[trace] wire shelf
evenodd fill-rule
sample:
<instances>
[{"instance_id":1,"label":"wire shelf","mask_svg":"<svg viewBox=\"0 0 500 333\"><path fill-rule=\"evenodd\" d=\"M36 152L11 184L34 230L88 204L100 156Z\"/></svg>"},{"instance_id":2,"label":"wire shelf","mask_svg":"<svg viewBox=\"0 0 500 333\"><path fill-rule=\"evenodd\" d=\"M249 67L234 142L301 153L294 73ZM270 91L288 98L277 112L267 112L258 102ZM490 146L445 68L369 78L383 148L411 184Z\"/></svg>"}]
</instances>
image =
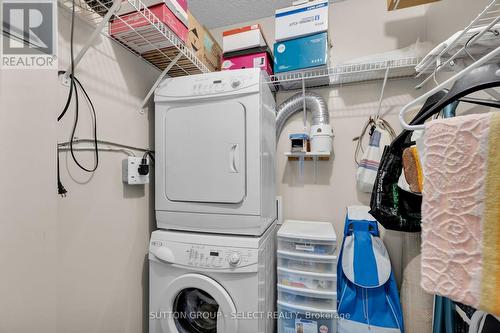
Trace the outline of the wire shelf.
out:
<instances>
[{"instance_id":1,"label":"wire shelf","mask_svg":"<svg viewBox=\"0 0 500 333\"><path fill-rule=\"evenodd\" d=\"M347 84L360 83L384 79L385 73L389 68L389 73L388 78L402 78L416 76L415 67L419 62L421 58L415 57L404 58L366 63L358 63L339 65L327 68L316 69L287 73L276 74L270 77L269 83L276 85L278 89L285 90L301 89L303 86L307 88L326 86L334 86Z\"/></svg>"},{"instance_id":2,"label":"wire shelf","mask_svg":"<svg viewBox=\"0 0 500 333\"><path fill-rule=\"evenodd\" d=\"M182 55L169 70L166 74L171 77L189 75L210 72L206 65L199 60L194 53L175 33L153 14L141 0L122 0L139 14L141 25L138 24L137 15L131 19L113 14L108 22L103 22L104 17L112 7L115 0L75 0L75 13L79 18L96 27L103 25L102 33L116 41L135 54L161 70L165 70L180 53ZM109 32L110 22L118 22L127 30L127 34L118 34L111 36ZM73 0L58 0L60 5L71 11L73 4Z\"/></svg>"},{"instance_id":3,"label":"wire shelf","mask_svg":"<svg viewBox=\"0 0 500 333\"><path fill-rule=\"evenodd\" d=\"M457 67L466 67L471 63L477 61L476 56L473 56L470 51L475 49L479 56L478 58L500 46L500 32L498 28L500 20L500 0L491 0L482 12L466 27L454 37L441 44L444 48L438 53L434 54L430 54L424 58L424 63L417 65L418 77L429 74L416 88L421 88L439 72L445 70L452 71L457 70ZM457 66L458 61L464 64L462 66ZM491 61L499 61L498 57Z\"/></svg>"}]
</instances>

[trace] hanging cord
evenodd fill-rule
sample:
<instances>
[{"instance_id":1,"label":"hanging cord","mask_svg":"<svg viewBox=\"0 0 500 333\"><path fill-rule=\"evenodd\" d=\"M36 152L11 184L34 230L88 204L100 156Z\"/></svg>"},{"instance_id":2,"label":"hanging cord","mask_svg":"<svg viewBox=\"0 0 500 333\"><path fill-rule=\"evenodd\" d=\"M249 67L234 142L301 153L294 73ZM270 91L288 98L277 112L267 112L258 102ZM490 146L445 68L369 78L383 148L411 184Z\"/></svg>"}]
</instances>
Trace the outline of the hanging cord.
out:
<instances>
[{"instance_id":1,"label":"hanging cord","mask_svg":"<svg viewBox=\"0 0 500 333\"><path fill-rule=\"evenodd\" d=\"M64 106L63 110L59 116L58 115L57 121L60 121L65 115L69 108L71 101L73 93L74 81L73 77L74 69L74 32L75 10L75 0L73 0L72 3L71 28L70 26L70 59L71 73L70 80L71 80L70 84L70 88L65 106Z\"/></svg>"},{"instance_id":2,"label":"hanging cord","mask_svg":"<svg viewBox=\"0 0 500 333\"><path fill-rule=\"evenodd\" d=\"M389 72L389 68L387 68L385 74L381 94L379 99L378 110L374 116L370 116L368 120L362 130L360 136L353 138L353 141L357 141L355 150L354 159L355 163L359 166L359 156L358 158L360 152L364 153L364 149L362 145L365 136L369 127L370 129L369 135L371 136L377 127L387 131L390 135L393 140L396 136L395 132L391 125L384 119L380 115L385 90L388 78Z\"/></svg>"},{"instance_id":3,"label":"hanging cord","mask_svg":"<svg viewBox=\"0 0 500 333\"><path fill-rule=\"evenodd\" d=\"M74 73L74 34L75 12L75 0L73 0L72 3L71 26L70 29L70 58L71 72ZM73 89L74 85L73 75L71 75L70 89L68 95L65 106L64 106L63 110L57 119L58 122L63 118L69 108L71 101L73 93ZM58 190L58 194L62 197L66 197L67 191L61 181L60 173L59 158L59 149L57 149L57 170Z\"/></svg>"},{"instance_id":4,"label":"hanging cord","mask_svg":"<svg viewBox=\"0 0 500 333\"><path fill-rule=\"evenodd\" d=\"M95 108L92 101L81 83L77 78L72 75L74 77L75 87L74 86L76 104L75 105L75 117L74 124L72 130L70 142L70 152L73 160L78 167L84 171L91 173L97 170L99 163L98 138L97 140L97 120ZM94 147L95 162L93 168L88 168L82 165L78 160L75 155L73 146L74 142L75 133L78 125L79 115L79 106L77 83L91 107L93 121Z\"/></svg>"},{"instance_id":5,"label":"hanging cord","mask_svg":"<svg viewBox=\"0 0 500 333\"><path fill-rule=\"evenodd\" d=\"M76 77L74 73L74 35L75 13L75 0L73 0L71 25L70 42L71 72L69 76L70 80L70 88L67 100L62 112L57 119L59 121L65 116L70 106L74 94L75 106L75 115L69 143L71 156L76 165L83 171L91 173L97 170L99 163L99 154L97 130L97 119L95 107L90 97L81 82ZM77 158L74 151L74 140L76 131L78 126L79 116L79 103L78 88L82 91L85 98L90 106L91 110L93 129L94 157L95 155L94 166L90 168L85 167ZM63 197L67 192L61 182L59 163L59 148L58 151L58 193ZM59 72L59 74L64 74L64 72Z\"/></svg>"}]
</instances>

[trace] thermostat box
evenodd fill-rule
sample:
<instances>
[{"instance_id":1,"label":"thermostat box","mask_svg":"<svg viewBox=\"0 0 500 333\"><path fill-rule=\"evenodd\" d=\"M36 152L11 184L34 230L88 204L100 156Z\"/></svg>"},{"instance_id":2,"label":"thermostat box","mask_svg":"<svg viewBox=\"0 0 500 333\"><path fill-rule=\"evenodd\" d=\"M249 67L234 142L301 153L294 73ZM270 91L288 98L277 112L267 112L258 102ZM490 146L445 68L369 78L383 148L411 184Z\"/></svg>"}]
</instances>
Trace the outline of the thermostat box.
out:
<instances>
[{"instance_id":1,"label":"thermostat box","mask_svg":"<svg viewBox=\"0 0 500 333\"><path fill-rule=\"evenodd\" d=\"M280 41L318 33L328 31L328 22L329 2L326 0L319 0L317 1L307 2L303 4L280 9L275 12L275 37L276 41Z\"/></svg>"},{"instance_id":2,"label":"thermostat box","mask_svg":"<svg viewBox=\"0 0 500 333\"><path fill-rule=\"evenodd\" d=\"M327 31L319 34L307 36L296 39L275 43L274 48L274 72L279 73L312 68L313 67L327 66L328 62L329 44Z\"/></svg>"},{"instance_id":3,"label":"thermostat box","mask_svg":"<svg viewBox=\"0 0 500 333\"><path fill-rule=\"evenodd\" d=\"M223 52L226 53L241 50L249 49L257 47L263 47L267 46L267 44L259 24L252 25L243 27L229 30L223 32Z\"/></svg>"}]
</instances>

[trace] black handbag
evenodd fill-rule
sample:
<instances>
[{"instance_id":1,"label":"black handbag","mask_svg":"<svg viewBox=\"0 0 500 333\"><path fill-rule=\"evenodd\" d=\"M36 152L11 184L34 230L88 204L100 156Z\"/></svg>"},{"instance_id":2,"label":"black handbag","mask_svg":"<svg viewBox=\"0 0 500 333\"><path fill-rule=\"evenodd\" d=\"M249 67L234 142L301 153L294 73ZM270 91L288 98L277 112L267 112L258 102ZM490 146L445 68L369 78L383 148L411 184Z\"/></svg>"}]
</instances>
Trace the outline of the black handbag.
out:
<instances>
[{"instance_id":1,"label":"black handbag","mask_svg":"<svg viewBox=\"0 0 500 333\"><path fill-rule=\"evenodd\" d=\"M404 149L411 145L411 137L412 131L404 130L390 145L386 147L382 156L371 197L370 212L384 228L397 231L410 232L420 232L422 195L420 195L402 190L397 184L403 168L402 155ZM410 124L415 125L422 124L428 119L456 101L460 101L477 104L500 108L500 103L496 101L481 101L477 99L464 97L474 92L500 86L500 78L497 74L500 70L500 64L487 64L473 70L454 84L450 91L444 90L438 92L430 97Z\"/></svg>"},{"instance_id":2,"label":"black handbag","mask_svg":"<svg viewBox=\"0 0 500 333\"><path fill-rule=\"evenodd\" d=\"M409 232L421 232L421 213L422 195L413 193L401 189L398 185L399 178L403 169L403 150L415 143L411 141L412 131L404 130L390 145L385 147L378 170L377 175L372 193L370 205L370 212L384 228L391 230ZM412 125L423 123L427 111L433 108L447 93L443 90L430 97L426 102L418 114L411 123Z\"/></svg>"}]
</instances>

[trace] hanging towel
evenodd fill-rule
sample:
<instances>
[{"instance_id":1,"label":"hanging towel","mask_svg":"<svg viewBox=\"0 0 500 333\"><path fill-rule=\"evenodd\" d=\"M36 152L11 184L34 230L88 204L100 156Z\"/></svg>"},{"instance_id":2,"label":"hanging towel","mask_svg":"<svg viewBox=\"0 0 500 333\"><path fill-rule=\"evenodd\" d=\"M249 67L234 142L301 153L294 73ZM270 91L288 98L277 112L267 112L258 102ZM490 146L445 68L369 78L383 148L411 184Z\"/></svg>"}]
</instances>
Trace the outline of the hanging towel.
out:
<instances>
[{"instance_id":1,"label":"hanging towel","mask_svg":"<svg viewBox=\"0 0 500 333\"><path fill-rule=\"evenodd\" d=\"M424 185L422 211L422 286L427 292L447 297L455 301L463 303L496 315L500 315L500 113L495 112L431 121L426 126L424 143L425 150Z\"/></svg>"}]
</instances>

